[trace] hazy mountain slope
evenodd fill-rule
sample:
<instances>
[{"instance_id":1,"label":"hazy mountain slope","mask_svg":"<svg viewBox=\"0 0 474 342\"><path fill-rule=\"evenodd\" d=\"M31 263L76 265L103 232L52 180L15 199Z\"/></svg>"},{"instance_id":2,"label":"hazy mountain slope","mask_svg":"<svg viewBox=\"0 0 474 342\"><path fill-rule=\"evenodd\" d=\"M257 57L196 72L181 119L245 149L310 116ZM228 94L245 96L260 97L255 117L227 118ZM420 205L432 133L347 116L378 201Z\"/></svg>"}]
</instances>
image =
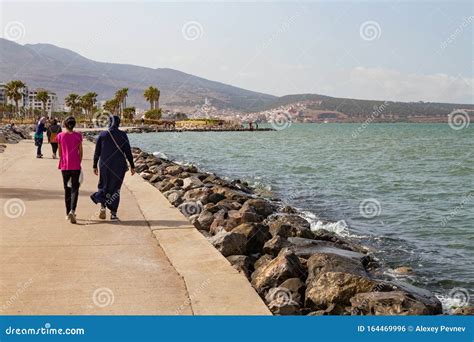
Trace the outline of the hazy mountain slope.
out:
<instances>
[{"instance_id":1,"label":"hazy mountain slope","mask_svg":"<svg viewBox=\"0 0 474 342\"><path fill-rule=\"evenodd\" d=\"M161 91L161 104L178 104L192 106L203 104L206 97L218 108L227 108L242 110L268 104L277 97L271 95L250 91L188 74L176 70L164 68L154 69L132 65L97 62L86 58L72 51L49 44L27 44L23 46L4 39L0 39L0 81L4 82L13 79L20 79L26 82L30 87L43 87L57 92L61 99L72 91L81 94L91 90L99 93L99 100L110 98L118 88L129 87L129 96L128 103L143 107L147 106L143 97L143 90L150 85L158 86Z\"/></svg>"}]
</instances>

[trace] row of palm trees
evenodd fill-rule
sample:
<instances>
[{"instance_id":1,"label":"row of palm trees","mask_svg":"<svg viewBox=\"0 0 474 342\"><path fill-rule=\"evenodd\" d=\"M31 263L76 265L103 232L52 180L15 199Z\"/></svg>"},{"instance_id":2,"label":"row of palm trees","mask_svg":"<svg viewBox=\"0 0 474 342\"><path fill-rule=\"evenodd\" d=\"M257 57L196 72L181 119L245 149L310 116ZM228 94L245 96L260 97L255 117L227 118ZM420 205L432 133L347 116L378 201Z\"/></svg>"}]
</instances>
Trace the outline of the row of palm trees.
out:
<instances>
[{"instance_id":1,"label":"row of palm trees","mask_svg":"<svg viewBox=\"0 0 474 342\"><path fill-rule=\"evenodd\" d=\"M94 92L89 92L81 96L75 93L70 93L65 99L65 104L73 115L84 113L86 117L91 119L96 109L97 98L98 94ZM134 114L135 108L126 106L126 100L128 96L129 88L122 88L117 90L114 97L106 101L103 106L104 110L108 111L119 116L128 118ZM20 80L15 80L8 82L5 86L5 96L15 102L15 109L17 114L20 114L19 103L23 96L22 91L27 85ZM160 89L150 86L145 90L143 95L146 101L150 103L150 111L159 110ZM48 92L41 89L36 94L36 99L43 103L43 109L46 113L46 108L49 97Z\"/></svg>"},{"instance_id":2,"label":"row of palm trees","mask_svg":"<svg viewBox=\"0 0 474 342\"><path fill-rule=\"evenodd\" d=\"M18 116L20 114L19 101L23 99L24 94L23 91L26 85L23 81L19 80L13 80L5 84L5 96L10 100L14 101L15 105L15 112ZM36 99L41 102L42 102L43 108L44 113L46 113L47 105L49 99L49 95L47 91L43 89L39 89L36 94Z\"/></svg>"}]
</instances>

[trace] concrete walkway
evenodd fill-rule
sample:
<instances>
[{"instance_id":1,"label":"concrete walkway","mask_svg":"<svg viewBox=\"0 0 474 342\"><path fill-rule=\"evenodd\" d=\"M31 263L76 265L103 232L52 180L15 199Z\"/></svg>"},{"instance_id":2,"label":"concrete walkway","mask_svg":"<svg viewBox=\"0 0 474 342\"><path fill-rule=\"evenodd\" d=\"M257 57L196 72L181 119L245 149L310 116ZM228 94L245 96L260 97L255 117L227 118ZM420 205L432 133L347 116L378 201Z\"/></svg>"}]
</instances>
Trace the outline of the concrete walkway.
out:
<instances>
[{"instance_id":1,"label":"concrete walkway","mask_svg":"<svg viewBox=\"0 0 474 342\"><path fill-rule=\"evenodd\" d=\"M61 174L57 167L57 161L50 158L50 146L46 144L43 150L45 159L36 159L33 141L23 141L16 145L9 145L4 153L0 154L0 203L2 210L0 221L0 314L114 314L145 315L235 314L268 315L269 311L244 277L231 267L227 261L155 188L136 175L132 177L128 174L121 193L120 222L102 221L97 218L98 208L89 200L89 194L95 191L97 180L91 170L93 145L87 141L84 146L84 182L81 187L77 212L78 224L74 225L65 220L65 214Z\"/></svg>"}]
</instances>

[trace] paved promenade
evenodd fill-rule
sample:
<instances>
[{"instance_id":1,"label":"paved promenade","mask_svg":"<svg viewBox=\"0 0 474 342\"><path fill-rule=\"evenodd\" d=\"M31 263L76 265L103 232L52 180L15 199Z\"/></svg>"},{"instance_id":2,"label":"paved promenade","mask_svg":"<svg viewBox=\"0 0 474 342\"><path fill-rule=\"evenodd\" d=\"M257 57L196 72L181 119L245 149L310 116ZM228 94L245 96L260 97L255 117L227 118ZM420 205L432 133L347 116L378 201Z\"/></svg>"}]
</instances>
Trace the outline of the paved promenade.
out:
<instances>
[{"instance_id":1,"label":"paved promenade","mask_svg":"<svg viewBox=\"0 0 474 342\"><path fill-rule=\"evenodd\" d=\"M89 195L96 190L97 178L92 172L93 143L84 142L84 182L81 186L77 214L78 223L74 225L66 221L61 176L56 160L50 159L50 145L44 144L44 159L36 159L34 143L30 140L7 146L5 153L0 154L0 306L0 314L51 314L174 315L231 314L268 315L269 311L244 277L231 267L227 261L155 188L136 175L127 174L121 197L119 212L120 222L98 220L98 207L90 201Z\"/></svg>"}]
</instances>

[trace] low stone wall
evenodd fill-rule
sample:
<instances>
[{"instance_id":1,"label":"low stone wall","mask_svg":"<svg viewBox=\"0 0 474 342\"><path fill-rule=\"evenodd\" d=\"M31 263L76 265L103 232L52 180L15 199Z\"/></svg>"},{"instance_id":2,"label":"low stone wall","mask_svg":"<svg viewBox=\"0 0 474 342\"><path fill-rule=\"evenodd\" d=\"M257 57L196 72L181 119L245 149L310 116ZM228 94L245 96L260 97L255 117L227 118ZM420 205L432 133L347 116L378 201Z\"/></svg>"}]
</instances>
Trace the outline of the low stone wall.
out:
<instances>
[{"instance_id":1,"label":"low stone wall","mask_svg":"<svg viewBox=\"0 0 474 342\"><path fill-rule=\"evenodd\" d=\"M172 205L176 206L233 266L245 275L273 313L280 315L421 315L442 314L441 302L430 292L402 282L384 279L382 268L364 246L325 230L311 231L310 225L296 209L261 197L246 183L238 180L227 181L214 174L201 172L194 165L181 165L155 156L133 147L136 170L141 176L162 192ZM84 132L91 141L95 132Z\"/></svg>"},{"instance_id":2,"label":"low stone wall","mask_svg":"<svg viewBox=\"0 0 474 342\"><path fill-rule=\"evenodd\" d=\"M23 126L16 126L12 127L11 125L6 125L1 127L0 128L0 153L4 152L4 151L7 146L6 144L18 143L20 140L27 139L31 138L30 134L32 130L31 127L22 125Z\"/></svg>"}]
</instances>

